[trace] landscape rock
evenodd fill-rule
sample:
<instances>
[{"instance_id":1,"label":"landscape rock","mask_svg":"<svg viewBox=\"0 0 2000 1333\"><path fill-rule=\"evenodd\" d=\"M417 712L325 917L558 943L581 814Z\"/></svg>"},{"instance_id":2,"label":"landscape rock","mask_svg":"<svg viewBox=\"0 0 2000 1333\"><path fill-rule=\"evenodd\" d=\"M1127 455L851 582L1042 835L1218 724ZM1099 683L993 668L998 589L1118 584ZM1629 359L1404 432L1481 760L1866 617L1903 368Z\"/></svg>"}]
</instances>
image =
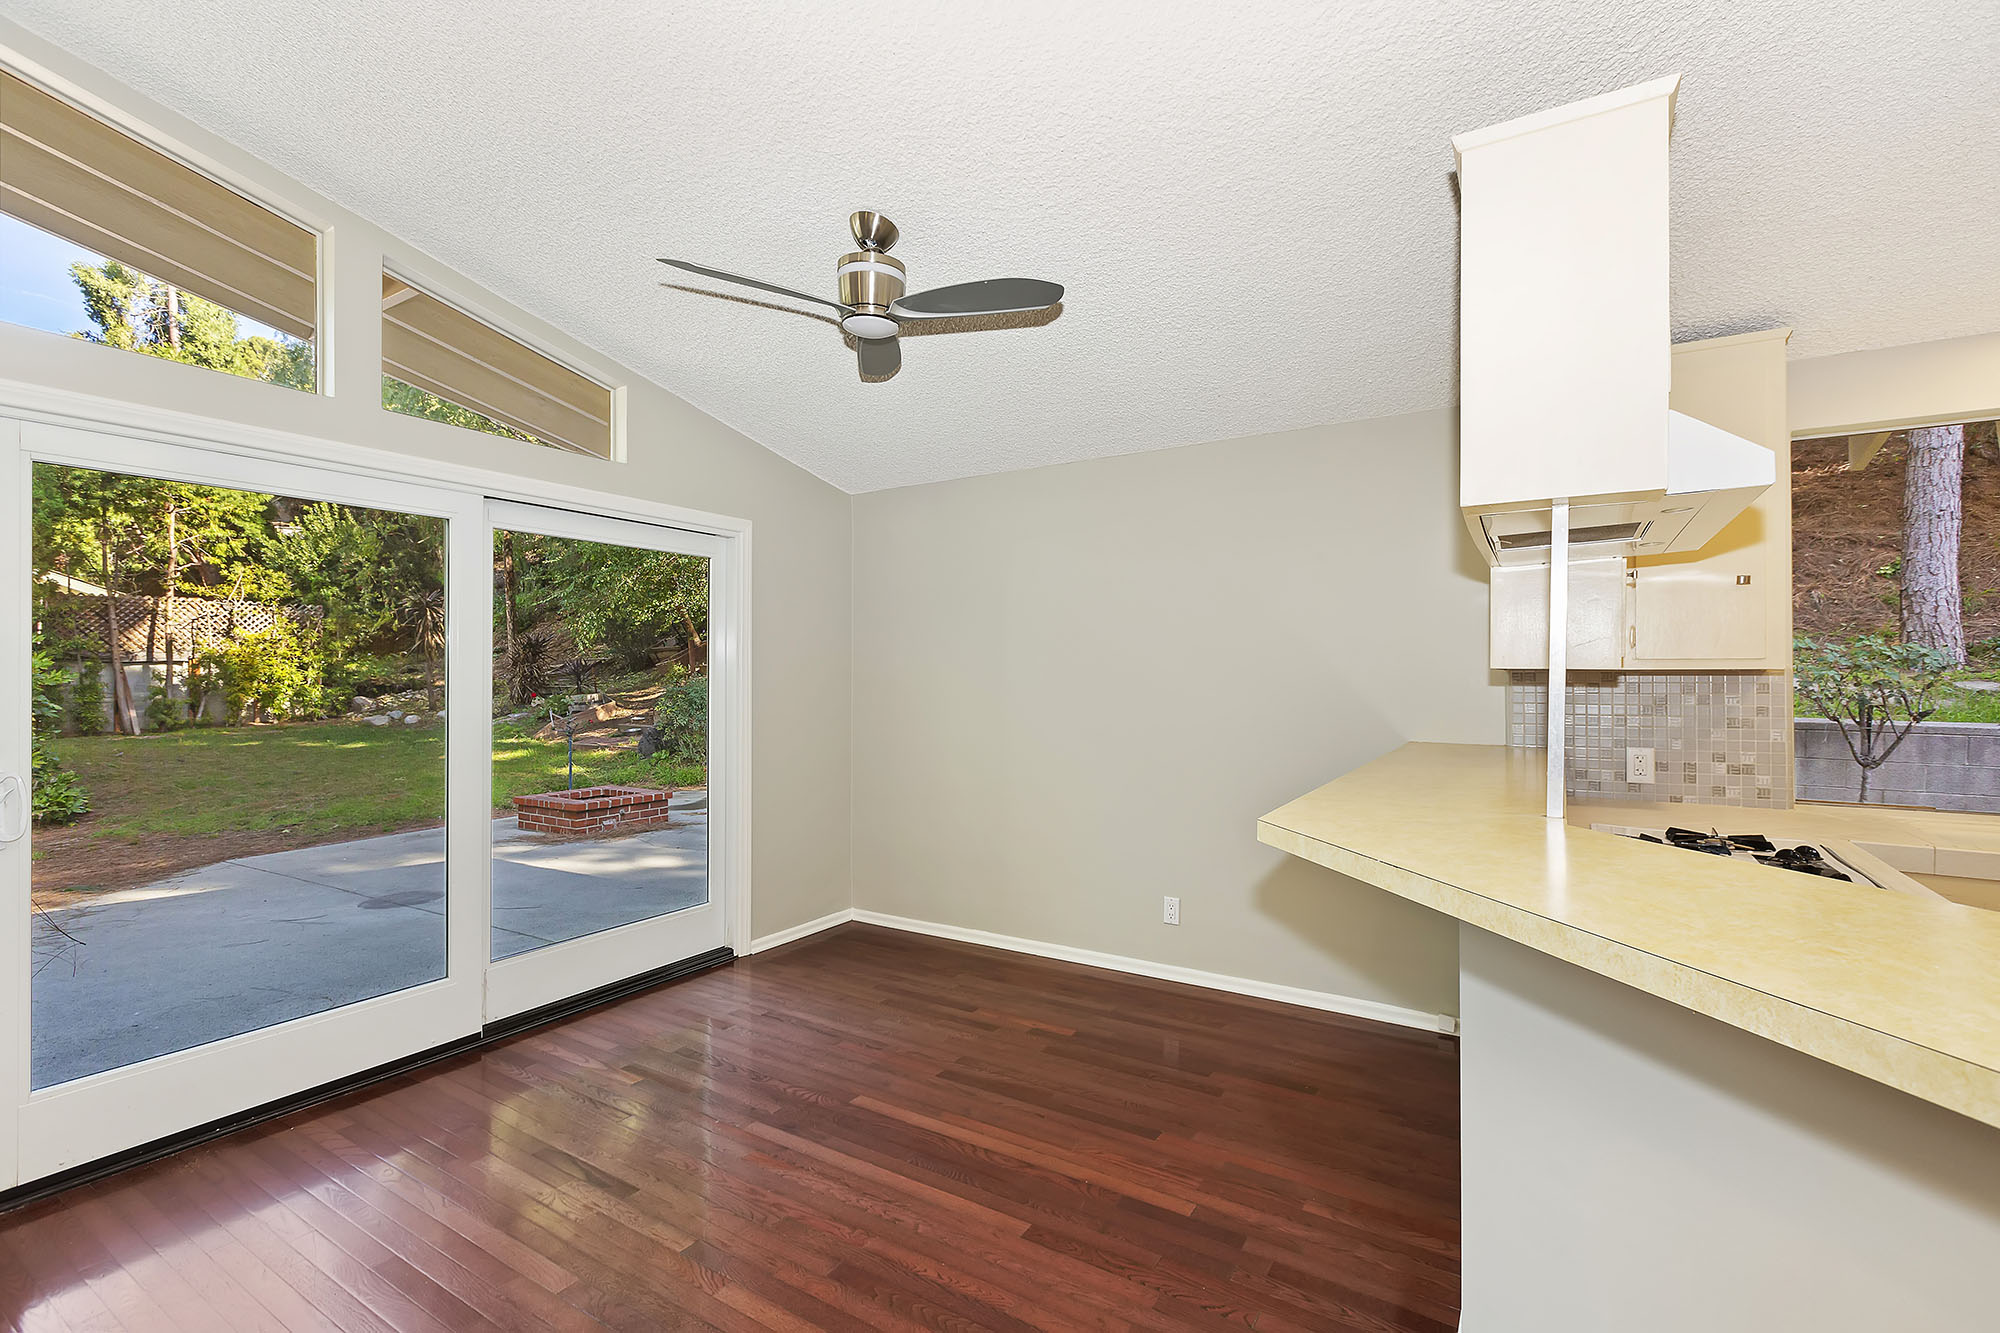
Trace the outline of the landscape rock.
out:
<instances>
[{"instance_id":1,"label":"landscape rock","mask_svg":"<svg viewBox=\"0 0 2000 1333\"><path fill-rule=\"evenodd\" d=\"M375 700L369 697L356 695L352 701L352 711L359 713L367 713L375 707Z\"/></svg>"},{"instance_id":2,"label":"landscape rock","mask_svg":"<svg viewBox=\"0 0 2000 1333\"><path fill-rule=\"evenodd\" d=\"M391 720L402 720L405 716L404 710L399 709L392 709L387 713L387 717Z\"/></svg>"},{"instance_id":3,"label":"landscape rock","mask_svg":"<svg viewBox=\"0 0 2000 1333\"><path fill-rule=\"evenodd\" d=\"M1978 692L2000 692L2000 682L1978 680L1954 681L1954 686L1960 689Z\"/></svg>"},{"instance_id":4,"label":"landscape rock","mask_svg":"<svg viewBox=\"0 0 2000 1333\"><path fill-rule=\"evenodd\" d=\"M658 727L649 725L639 729L638 756L642 759L650 759L664 748L664 739Z\"/></svg>"},{"instance_id":5,"label":"landscape rock","mask_svg":"<svg viewBox=\"0 0 2000 1333\"><path fill-rule=\"evenodd\" d=\"M384 726L389 724L390 720L387 716L379 715L375 715L362 719L366 724L374 726Z\"/></svg>"},{"instance_id":6,"label":"landscape rock","mask_svg":"<svg viewBox=\"0 0 2000 1333\"><path fill-rule=\"evenodd\" d=\"M407 714L402 717L403 724L412 726L419 725L422 721L422 716L415 714Z\"/></svg>"}]
</instances>

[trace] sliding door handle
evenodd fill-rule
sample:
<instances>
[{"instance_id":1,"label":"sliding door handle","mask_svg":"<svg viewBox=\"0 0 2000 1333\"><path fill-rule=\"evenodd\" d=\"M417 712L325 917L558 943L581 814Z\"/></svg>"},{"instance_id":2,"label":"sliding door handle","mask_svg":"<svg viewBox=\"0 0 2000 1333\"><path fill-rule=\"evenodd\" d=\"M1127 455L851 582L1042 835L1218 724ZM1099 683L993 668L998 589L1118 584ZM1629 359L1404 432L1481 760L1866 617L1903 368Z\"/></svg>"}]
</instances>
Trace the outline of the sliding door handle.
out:
<instances>
[{"instance_id":1,"label":"sliding door handle","mask_svg":"<svg viewBox=\"0 0 2000 1333\"><path fill-rule=\"evenodd\" d=\"M17 841L26 835L31 819L31 791L16 773L0 774L0 844ZM10 814L10 807L18 806L18 814Z\"/></svg>"}]
</instances>

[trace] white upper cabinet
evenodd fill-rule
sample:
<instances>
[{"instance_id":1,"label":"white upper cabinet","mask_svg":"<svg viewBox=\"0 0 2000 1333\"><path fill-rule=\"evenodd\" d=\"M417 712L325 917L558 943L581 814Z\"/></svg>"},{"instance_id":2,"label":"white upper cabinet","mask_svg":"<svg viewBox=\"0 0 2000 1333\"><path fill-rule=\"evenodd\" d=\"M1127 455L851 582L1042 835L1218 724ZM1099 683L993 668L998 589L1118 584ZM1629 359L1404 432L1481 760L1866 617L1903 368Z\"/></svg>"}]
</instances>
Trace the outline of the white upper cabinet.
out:
<instances>
[{"instance_id":1,"label":"white upper cabinet","mask_svg":"<svg viewBox=\"0 0 2000 1333\"><path fill-rule=\"evenodd\" d=\"M1678 77L1660 80L1454 138L1461 200L1461 504L1469 509L1524 504L1556 498L1648 492L1665 487L1669 323L1667 151Z\"/></svg>"},{"instance_id":2,"label":"white upper cabinet","mask_svg":"<svg viewBox=\"0 0 2000 1333\"><path fill-rule=\"evenodd\" d=\"M1456 137L1461 203L1461 504L1474 538L1493 565L1547 563L1551 501L1570 500L1571 543L1576 559L1697 551L1774 480L1771 454L1706 421L1669 409L1668 153L1677 76Z\"/></svg>"}]
</instances>

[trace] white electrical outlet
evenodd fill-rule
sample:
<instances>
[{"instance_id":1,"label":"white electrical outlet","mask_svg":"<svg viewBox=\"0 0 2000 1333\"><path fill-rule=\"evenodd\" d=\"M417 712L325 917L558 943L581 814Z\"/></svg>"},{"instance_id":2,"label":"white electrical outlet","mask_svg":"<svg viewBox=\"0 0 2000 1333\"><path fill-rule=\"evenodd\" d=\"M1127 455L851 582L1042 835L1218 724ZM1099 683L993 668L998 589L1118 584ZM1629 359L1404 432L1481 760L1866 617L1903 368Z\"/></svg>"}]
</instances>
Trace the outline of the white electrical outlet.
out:
<instances>
[{"instance_id":1,"label":"white electrical outlet","mask_svg":"<svg viewBox=\"0 0 2000 1333\"><path fill-rule=\"evenodd\" d=\"M1627 747L1627 782L1634 784L1649 784L1655 782L1655 750L1650 747Z\"/></svg>"},{"instance_id":2,"label":"white electrical outlet","mask_svg":"<svg viewBox=\"0 0 2000 1333\"><path fill-rule=\"evenodd\" d=\"M1164 898L1164 923L1170 925L1180 925L1180 901L1178 897L1169 896Z\"/></svg>"}]
</instances>

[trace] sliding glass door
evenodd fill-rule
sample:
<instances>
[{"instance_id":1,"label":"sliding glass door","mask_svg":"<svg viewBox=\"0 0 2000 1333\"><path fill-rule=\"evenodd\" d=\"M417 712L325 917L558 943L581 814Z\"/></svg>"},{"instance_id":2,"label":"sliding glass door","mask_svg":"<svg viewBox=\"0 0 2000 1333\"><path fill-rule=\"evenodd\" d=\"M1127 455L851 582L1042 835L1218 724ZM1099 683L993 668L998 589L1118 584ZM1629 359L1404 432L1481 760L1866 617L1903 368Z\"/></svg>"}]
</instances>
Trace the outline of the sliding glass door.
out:
<instances>
[{"instance_id":1,"label":"sliding glass door","mask_svg":"<svg viewBox=\"0 0 2000 1333\"><path fill-rule=\"evenodd\" d=\"M495 501L489 507L493 559L492 898L487 1018L498 1021L722 947L728 928L712 872L711 775L716 758L710 707L721 718L728 684L710 674L711 619L726 614L713 595L721 539L657 525Z\"/></svg>"},{"instance_id":2,"label":"sliding glass door","mask_svg":"<svg viewBox=\"0 0 2000 1333\"><path fill-rule=\"evenodd\" d=\"M462 678L486 629L487 573L478 503L453 494L189 447L24 423L8 463L10 503L28 538L6 560L10 607L25 614L28 634L6 636L28 741L33 812L0 811L0 835L23 832L8 866L12 1050L21 1179L47 1175L463 1036L479 1027L486 915L481 889L485 771L476 752L452 759Z\"/></svg>"},{"instance_id":3,"label":"sliding glass door","mask_svg":"<svg viewBox=\"0 0 2000 1333\"><path fill-rule=\"evenodd\" d=\"M303 465L244 448L0 418L0 997L0 1189L40 1179L478 1034L483 1029L744 941L745 752L743 620L747 537L508 501L382 472Z\"/></svg>"}]
</instances>

